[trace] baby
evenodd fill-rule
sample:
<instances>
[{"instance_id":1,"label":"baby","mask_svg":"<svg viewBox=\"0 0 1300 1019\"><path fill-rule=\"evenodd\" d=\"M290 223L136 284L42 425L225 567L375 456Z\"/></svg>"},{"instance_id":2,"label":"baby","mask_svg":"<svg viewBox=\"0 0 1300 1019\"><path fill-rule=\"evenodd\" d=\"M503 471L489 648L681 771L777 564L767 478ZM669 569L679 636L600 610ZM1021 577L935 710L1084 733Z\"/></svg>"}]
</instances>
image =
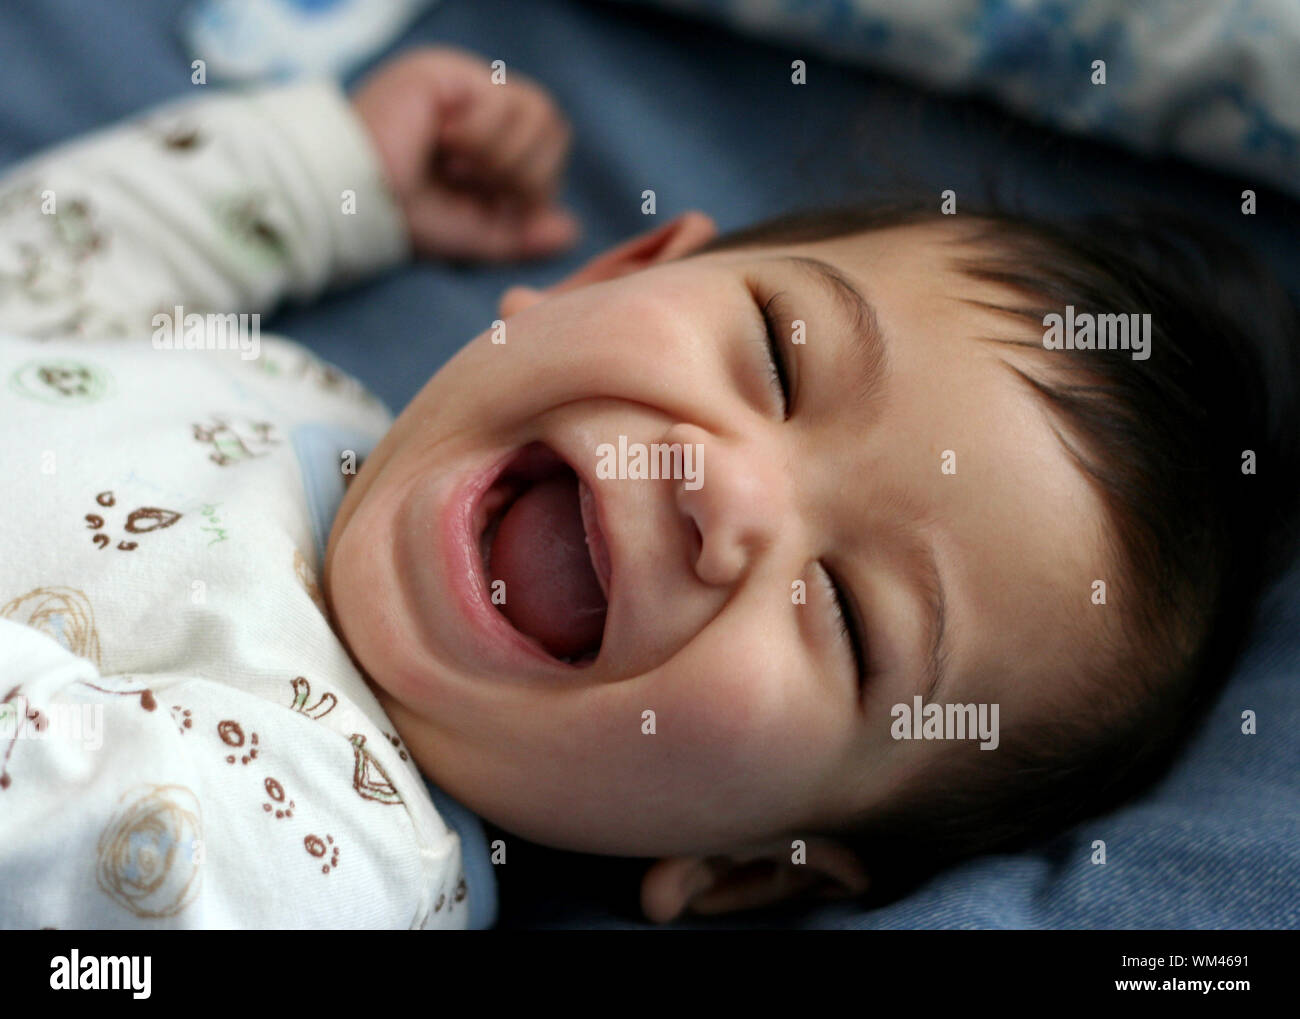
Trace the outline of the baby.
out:
<instances>
[{"instance_id":1,"label":"baby","mask_svg":"<svg viewBox=\"0 0 1300 1019\"><path fill-rule=\"evenodd\" d=\"M3 368L10 381L0 462L11 483L0 626L5 698L22 724L0 746L0 921L9 926L482 926L492 922L492 876L476 814L509 832L558 848L656 859L642 880L642 908L653 921L760 906L801 896L892 895L948 861L1043 835L1140 790L1171 759L1245 638L1258 595L1290 547L1297 428L1294 306L1236 250L1172 221L1113 216L1070 225L906 205L792 215L719 239L708 216L692 212L603 254L549 290L508 289L497 320L431 379L394 423L357 385L287 341L241 332L239 344L212 341L219 313L261 311L418 254L463 259L546 255L574 242L574 221L553 205L569 131L544 94L514 74L501 86L479 59L441 48L394 60L346 101L322 84L177 106L12 172L0 208L27 227L5 234L0 318ZM71 704L103 710L100 739L73 732Z\"/></svg>"}]
</instances>

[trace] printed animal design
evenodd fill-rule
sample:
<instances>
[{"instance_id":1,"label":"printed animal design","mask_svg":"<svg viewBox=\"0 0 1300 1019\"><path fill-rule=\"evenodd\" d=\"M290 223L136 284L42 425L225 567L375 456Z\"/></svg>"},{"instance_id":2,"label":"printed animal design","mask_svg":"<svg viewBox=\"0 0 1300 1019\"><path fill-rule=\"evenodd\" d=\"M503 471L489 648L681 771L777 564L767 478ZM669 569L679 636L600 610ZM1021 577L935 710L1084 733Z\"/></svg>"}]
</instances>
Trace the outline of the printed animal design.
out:
<instances>
[{"instance_id":1,"label":"printed animal design","mask_svg":"<svg viewBox=\"0 0 1300 1019\"><path fill-rule=\"evenodd\" d=\"M434 905L434 912L441 912L444 906L450 907L461 902L467 897L468 891L466 882L462 874L454 890L452 900L449 902L445 893L440 893Z\"/></svg>"},{"instance_id":2,"label":"printed animal design","mask_svg":"<svg viewBox=\"0 0 1300 1019\"><path fill-rule=\"evenodd\" d=\"M280 444L280 440L271 435L273 423L261 421L246 421L237 426L223 417L212 415L212 424L193 423L192 427L195 441L209 444L214 448L208 457L219 466L226 466L266 455L270 447Z\"/></svg>"},{"instance_id":3,"label":"printed animal design","mask_svg":"<svg viewBox=\"0 0 1300 1019\"><path fill-rule=\"evenodd\" d=\"M50 190L30 181L0 193L0 230L6 241L0 248L0 300L18 292L35 304L46 304L80 294L86 288L85 262L105 245L105 236L95 227L90 207L84 199L62 194L46 194ZM53 201L53 212L49 212L48 198Z\"/></svg>"},{"instance_id":4,"label":"printed animal design","mask_svg":"<svg viewBox=\"0 0 1300 1019\"><path fill-rule=\"evenodd\" d=\"M271 225L267 212L268 196L258 192L244 192L228 196L218 202L213 210L215 221L246 259L263 267L268 267L282 264L288 260L288 246L276 228Z\"/></svg>"},{"instance_id":5,"label":"printed animal design","mask_svg":"<svg viewBox=\"0 0 1300 1019\"><path fill-rule=\"evenodd\" d=\"M294 801L289 799L286 806L286 794L281 784L275 778L267 777L264 782L264 788L270 801L263 803L263 810L268 813L273 812L276 819L291 818L296 805Z\"/></svg>"},{"instance_id":6,"label":"printed animal design","mask_svg":"<svg viewBox=\"0 0 1300 1019\"><path fill-rule=\"evenodd\" d=\"M397 805L403 802L391 780L379 762L370 751L365 748L366 736L354 733L350 737L354 750L355 759L353 785L355 790L362 798L389 805Z\"/></svg>"},{"instance_id":7,"label":"printed animal design","mask_svg":"<svg viewBox=\"0 0 1300 1019\"><path fill-rule=\"evenodd\" d=\"M94 364L64 359L41 359L24 363L10 377L11 388L21 395L55 405L82 406L96 402L105 396L110 388L110 378L103 369Z\"/></svg>"},{"instance_id":8,"label":"printed animal design","mask_svg":"<svg viewBox=\"0 0 1300 1019\"><path fill-rule=\"evenodd\" d=\"M195 128L186 128L178 126L166 135L163 140L164 146L171 151L187 152L192 151L199 147L203 139L199 131Z\"/></svg>"},{"instance_id":9,"label":"printed animal design","mask_svg":"<svg viewBox=\"0 0 1300 1019\"><path fill-rule=\"evenodd\" d=\"M186 731L192 728L193 723L191 711L178 704L171 707L171 714L180 734L184 735Z\"/></svg>"},{"instance_id":10,"label":"printed animal design","mask_svg":"<svg viewBox=\"0 0 1300 1019\"><path fill-rule=\"evenodd\" d=\"M399 756L401 760L406 761L408 756L402 745L401 740L397 737L386 732L382 733L398 751Z\"/></svg>"},{"instance_id":11,"label":"printed animal design","mask_svg":"<svg viewBox=\"0 0 1300 1019\"><path fill-rule=\"evenodd\" d=\"M318 720L328 714L337 704L337 697L332 693L323 693L316 702L308 708L307 703L311 695L311 687L309 682L305 677L299 676L290 681L293 694L292 709L313 719Z\"/></svg>"},{"instance_id":12,"label":"printed animal design","mask_svg":"<svg viewBox=\"0 0 1300 1019\"><path fill-rule=\"evenodd\" d=\"M169 527L182 517L182 513L153 507L141 507L129 512L124 527L129 534L141 534ZM98 532L92 536L92 541L101 549L107 548L112 540L110 536L102 531L105 524L104 517L97 513L89 513L84 517L90 529ZM107 508L115 506L116 500L113 491L103 491L95 497L99 506ZM125 539L117 543L118 550L129 551L137 548L137 542Z\"/></svg>"},{"instance_id":13,"label":"printed animal design","mask_svg":"<svg viewBox=\"0 0 1300 1019\"><path fill-rule=\"evenodd\" d=\"M330 860L321 866L322 873L327 875L339 864L339 847L335 845L332 836L326 834L324 841L318 835L310 834L304 838L304 846L310 855L323 860L326 855L330 853Z\"/></svg>"},{"instance_id":14,"label":"printed animal design","mask_svg":"<svg viewBox=\"0 0 1300 1019\"><path fill-rule=\"evenodd\" d=\"M207 138L195 123L189 120L170 117L151 117L141 121L141 126L147 135L154 139L168 154L184 156L197 151L206 144Z\"/></svg>"},{"instance_id":15,"label":"printed animal design","mask_svg":"<svg viewBox=\"0 0 1300 1019\"><path fill-rule=\"evenodd\" d=\"M83 396L87 394L90 377L88 370L83 366L76 366L71 369L54 365L50 366L42 366L39 370L42 383L64 396Z\"/></svg>"},{"instance_id":16,"label":"printed animal design","mask_svg":"<svg viewBox=\"0 0 1300 1019\"><path fill-rule=\"evenodd\" d=\"M98 842L96 876L100 890L128 911L140 918L159 918L177 915L193 901L201 885L201 856L193 851L202 839L199 801L192 791L180 785L142 785L122 795L122 805L103 832Z\"/></svg>"},{"instance_id":17,"label":"printed animal design","mask_svg":"<svg viewBox=\"0 0 1300 1019\"><path fill-rule=\"evenodd\" d=\"M92 661L97 667L101 666L101 649L92 608L86 595L78 589L57 586L36 588L13 599L0 608L0 616L31 627L48 635L73 654Z\"/></svg>"},{"instance_id":18,"label":"printed animal design","mask_svg":"<svg viewBox=\"0 0 1300 1019\"><path fill-rule=\"evenodd\" d=\"M226 746L233 748L237 751L245 747L246 739L242 726L238 722L231 720L222 720L217 727L218 735ZM259 751L258 747L259 739L257 732L251 732L247 738L248 752L240 756L240 760L243 765L247 765L258 756ZM228 754L225 759L228 764L235 764L237 754Z\"/></svg>"}]
</instances>

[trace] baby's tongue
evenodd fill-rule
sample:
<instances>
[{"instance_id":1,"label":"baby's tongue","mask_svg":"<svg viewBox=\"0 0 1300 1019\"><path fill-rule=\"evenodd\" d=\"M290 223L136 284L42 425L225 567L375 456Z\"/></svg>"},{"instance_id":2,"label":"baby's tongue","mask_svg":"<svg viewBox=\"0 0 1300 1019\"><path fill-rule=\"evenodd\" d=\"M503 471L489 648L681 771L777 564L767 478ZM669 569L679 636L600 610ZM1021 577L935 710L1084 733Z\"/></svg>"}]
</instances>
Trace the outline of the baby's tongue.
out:
<instances>
[{"instance_id":1,"label":"baby's tongue","mask_svg":"<svg viewBox=\"0 0 1300 1019\"><path fill-rule=\"evenodd\" d=\"M567 475L533 485L508 508L500 522L489 556L490 579L505 581L505 601L501 609L517 630L536 639L554 656L575 656L598 648L602 636L607 603L600 586L588 551L575 476Z\"/></svg>"}]
</instances>

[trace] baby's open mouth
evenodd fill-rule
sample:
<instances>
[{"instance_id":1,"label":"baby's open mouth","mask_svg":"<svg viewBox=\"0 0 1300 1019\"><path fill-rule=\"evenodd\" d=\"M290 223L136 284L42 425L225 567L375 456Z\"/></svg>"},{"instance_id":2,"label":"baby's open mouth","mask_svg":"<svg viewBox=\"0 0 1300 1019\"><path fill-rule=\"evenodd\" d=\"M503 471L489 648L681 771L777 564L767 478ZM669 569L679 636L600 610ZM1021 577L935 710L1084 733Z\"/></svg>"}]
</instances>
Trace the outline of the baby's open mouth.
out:
<instances>
[{"instance_id":1,"label":"baby's open mouth","mask_svg":"<svg viewBox=\"0 0 1300 1019\"><path fill-rule=\"evenodd\" d=\"M479 509L480 549L491 600L516 629L557 659L579 665L594 661L602 644L609 594L610 560L590 490L558 454L542 443L533 443L518 452L485 495Z\"/></svg>"}]
</instances>

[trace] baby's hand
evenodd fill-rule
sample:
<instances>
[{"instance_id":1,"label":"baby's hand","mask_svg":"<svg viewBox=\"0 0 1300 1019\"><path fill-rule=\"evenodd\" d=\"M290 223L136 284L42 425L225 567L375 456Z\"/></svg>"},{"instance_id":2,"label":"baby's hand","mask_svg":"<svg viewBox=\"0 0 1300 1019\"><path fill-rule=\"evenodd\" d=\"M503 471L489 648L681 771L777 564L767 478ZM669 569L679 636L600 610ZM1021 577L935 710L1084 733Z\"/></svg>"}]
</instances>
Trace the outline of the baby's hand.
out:
<instances>
[{"instance_id":1,"label":"baby's hand","mask_svg":"<svg viewBox=\"0 0 1300 1019\"><path fill-rule=\"evenodd\" d=\"M505 84L493 84L491 67L483 60L459 49L437 46L405 55L378 68L353 95L353 105L371 136L402 207L416 252L421 255L474 260L501 260L549 255L570 247L580 233L576 219L553 201L568 153L572 130L544 90L511 68Z\"/></svg>"}]
</instances>

